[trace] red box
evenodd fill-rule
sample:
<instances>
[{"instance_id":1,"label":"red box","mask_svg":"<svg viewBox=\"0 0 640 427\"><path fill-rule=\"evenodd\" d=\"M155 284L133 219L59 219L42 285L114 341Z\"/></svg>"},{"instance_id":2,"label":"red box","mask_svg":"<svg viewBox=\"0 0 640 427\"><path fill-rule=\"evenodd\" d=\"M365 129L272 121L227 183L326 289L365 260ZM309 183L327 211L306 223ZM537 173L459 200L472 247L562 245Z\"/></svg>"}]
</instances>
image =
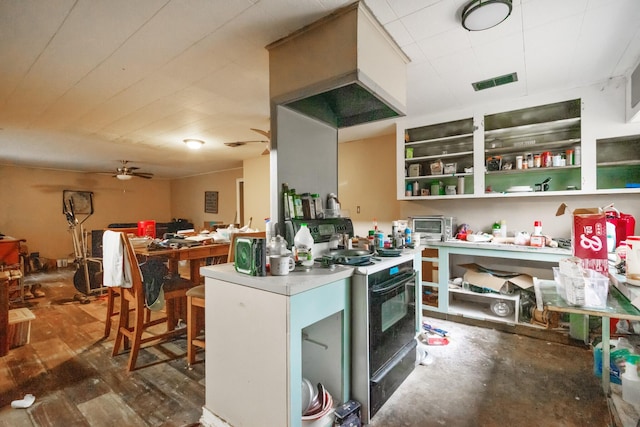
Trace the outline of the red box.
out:
<instances>
[{"instance_id":1,"label":"red box","mask_svg":"<svg viewBox=\"0 0 640 427\"><path fill-rule=\"evenodd\" d=\"M580 208L573 211L572 240L573 255L581 259L583 268L596 271L608 276L608 264L606 234L606 216L603 210L599 208ZM557 215L562 215L567 205L563 204L558 210Z\"/></svg>"}]
</instances>

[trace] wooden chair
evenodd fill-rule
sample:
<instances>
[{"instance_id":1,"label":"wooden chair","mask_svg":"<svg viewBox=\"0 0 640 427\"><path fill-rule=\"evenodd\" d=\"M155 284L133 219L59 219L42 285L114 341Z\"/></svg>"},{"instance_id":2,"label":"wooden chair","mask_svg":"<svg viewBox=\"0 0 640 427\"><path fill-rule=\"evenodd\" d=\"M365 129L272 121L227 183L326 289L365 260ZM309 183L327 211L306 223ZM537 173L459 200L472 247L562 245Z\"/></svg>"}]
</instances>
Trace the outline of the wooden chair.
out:
<instances>
[{"instance_id":1,"label":"wooden chair","mask_svg":"<svg viewBox=\"0 0 640 427\"><path fill-rule=\"evenodd\" d=\"M189 367L195 363L196 359L196 347L205 349L205 339L199 336L201 331L204 318L205 300L205 285L198 285L188 290L186 294L187 296L187 362ZM196 307L200 309L196 311Z\"/></svg>"},{"instance_id":2,"label":"wooden chair","mask_svg":"<svg viewBox=\"0 0 640 427\"><path fill-rule=\"evenodd\" d=\"M124 233L119 233L124 249L124 256L128 258L131 269L132 288L119 288L120 300L119 321L112 356L118 355L123 344L125 348L130 348L128 367L129 372L137 369L136 364L139 351L143 344L153 342L157 343L185 332L181 329L175 330L176 323L174 305L177 299L186 297L186 293L192 286L191 282L184 280L180 280L165 282L163 286L166 315L150 320L145 315L148 310L145 304L144 286L142 276L133 247ZM149 331L149 327L166 323L166 329L161 332Z\"/></svg>"},{"instance_id":3,"label":"wooden chair","mask_svg":"<svg viewBox=\"0 0 640 427\"><path fill-rule=\"evenodd\" d=\"M204 322L205 300L205 285L201 285L191 288L187 293L187 362L190 367L195 362L197 348L205 349L205 342L203 338L199 336ZM238 237L266 237L266 232L248 232L246 233L235 233L231 235L231 241L227 258L227 262L234 262L235 240ZM196 307L200 309L196 311Z\"/></svg>"}]
</instances>

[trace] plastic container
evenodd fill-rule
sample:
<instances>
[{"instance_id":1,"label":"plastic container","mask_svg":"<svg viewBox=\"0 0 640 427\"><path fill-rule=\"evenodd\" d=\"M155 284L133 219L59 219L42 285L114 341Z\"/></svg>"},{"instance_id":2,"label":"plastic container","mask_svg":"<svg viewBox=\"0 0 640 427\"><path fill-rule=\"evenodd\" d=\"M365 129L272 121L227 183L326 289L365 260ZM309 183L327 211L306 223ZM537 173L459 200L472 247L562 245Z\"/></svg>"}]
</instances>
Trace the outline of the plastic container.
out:
<instances>
[{"instance_id":1,"label":"plastic container","mask_svg":"<svg viewBox=\"0 0 640 427\"><path fill-rule=\"evenodd\" d=\"M640 356L634 354L630 354L626 358L625 368L624 372L621 376L622 382L622 396L623 400L631 404L637 405L640 404L640 378L638 375L638 364L640 361Z\"/></svg>"},{"instance_id":2,"label":"plastic container","mask_svg":"<svg viewBox=\"0 0 640 427\"><path fill-rule=\"evenodd\" d=\"M294 253L296 261L300 262L304 267L311 267L314 263L313 252L314 240L306 224L303 223L294 237Z\"/></svg>"},{"instance_id":3,"label":"plastic container","mask_svg":"<svg viewBox=\"0 0 640 427\"><path fill-rule=\"evenodd\" d=\"M615 349L614 345L618 340L610 340L610 362L609 366L610 378L610 382L618 385L622 384L620 367L617 365L622 360L629 354L629 350L624 348L622 349ZM594 357L594 375L600 379L602 376L602 341L595 346L593 353Z\"/></svg>"},{"instance_id":4,"label":"plastic container","mask_svg":"<svg viewBox=\"0 0 640 427\"><path fill-rule=\"evenodd\" d=\"M609 287L609 278L600 273L593 270L584 270L581 276L563 274L557 267L553 267L553 271L556 284L556 291L569 305L578 306L583 306L595 308L606 308L606 303Z\"/></svg>"}]
</instances>

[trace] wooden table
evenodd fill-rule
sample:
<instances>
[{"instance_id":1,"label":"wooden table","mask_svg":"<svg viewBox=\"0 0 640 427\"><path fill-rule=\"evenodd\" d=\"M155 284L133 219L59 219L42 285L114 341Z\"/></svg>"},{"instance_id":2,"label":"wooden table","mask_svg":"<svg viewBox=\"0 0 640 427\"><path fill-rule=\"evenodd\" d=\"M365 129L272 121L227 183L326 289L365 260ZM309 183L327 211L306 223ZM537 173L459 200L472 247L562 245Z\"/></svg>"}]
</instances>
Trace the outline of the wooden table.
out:
<instances>
[{"instance_id":1,"label":"wooden table","mask_svg":"<svg viewBox=\"0 0 640 427\"><path fill-rule=\"evenodd\" d=\"M640 310L633 306L627 298L615 287L610 285L605 308L596 308L571 306L557 293L556 288L555 281L551 280L534 280L534 286L536 297L537 309L541 310L546 307L548 310L553 311L578 314L601 317L602 321L602 382L603 390L608 397L610 390L609 386L610 378L610 318L624 319L632 321L635 320L640 320Z\"/></svg>"},{"instance_id":2,"label":"wooden table","mask_svg":"<svg viewBox=\"0 0 640 427\"><path fill-rule=\"evenodd\" d=\"M228 254L230 243L216 243L212 244L179 248L175 249L171 248L159 250L151 250L147 248L134 248L135 254L145 257L167 257L169 264L169 268L172 273L178 274L178 261L189 261L190 280L195 284L199 284L201 280L200 273L200 267L203 260L214 257L226 256Z\"/></svg>"}]
</instances>

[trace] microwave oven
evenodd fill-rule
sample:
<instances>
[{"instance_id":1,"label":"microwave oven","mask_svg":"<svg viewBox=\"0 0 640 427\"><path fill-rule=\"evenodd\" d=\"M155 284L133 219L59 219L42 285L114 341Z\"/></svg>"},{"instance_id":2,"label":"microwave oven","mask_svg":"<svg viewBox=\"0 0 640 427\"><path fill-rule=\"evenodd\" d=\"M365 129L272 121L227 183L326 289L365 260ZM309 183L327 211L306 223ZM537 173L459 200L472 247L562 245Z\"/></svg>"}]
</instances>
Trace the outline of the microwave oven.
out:
<instances>
[{"instance_id":1,"label":"microwave oven","mask_svg":"<svg viewBox=\"0 0 640 427\"><path fill-rule=\"evenodd\" d=\"M455 218L453 217L437 215L439 216L418 216L410 218L412 229L414 233L419 233L421 243L426 244L431 241L444 241L453 239L455 235Z\"/></svg>"}]
</instances>

